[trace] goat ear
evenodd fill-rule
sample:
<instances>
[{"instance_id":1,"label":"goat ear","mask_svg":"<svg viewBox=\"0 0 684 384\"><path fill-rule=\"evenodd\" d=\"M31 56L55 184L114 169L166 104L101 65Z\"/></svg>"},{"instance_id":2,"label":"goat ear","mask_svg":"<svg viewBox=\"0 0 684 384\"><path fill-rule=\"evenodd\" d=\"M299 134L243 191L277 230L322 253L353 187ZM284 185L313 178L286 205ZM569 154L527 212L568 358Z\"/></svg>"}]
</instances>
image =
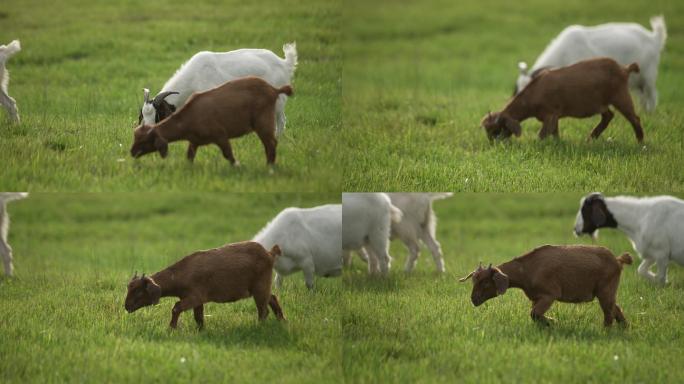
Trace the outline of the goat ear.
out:
<instances>
[{"instance_id":1,"label":"goat ear","mask_svg":"<svg viewBox=\"0 0 684 384\"><path fill-rule=\"evenodd\" d=\"M474 271L472 272L471 272L466 276L462 278L459 279L459 282L464 282L470 278L472 277L472 275L476 272Z\"/></svg>"},{"instance_id":2,"label":"goat ear","mask_svg":"<svg viewBox=\"0 0 684 384\"><path fill-rule=\"evenodd\" d=\"M157 134L154 141L155 148L157 149L161 157L164 158L167 156L168 152L168 142L163 138Z\"/></svg>"},{"instance_id":3,"label":"goat ear","mask_svg":"<svg viewBox=\"0 0 684 384\"><path fill-rule=\"evenodd\" d=\"M153 303L153 304L157 304L159 302L161 295L161 287L154 282L150 277L147 277L143 280L145 280L145 288L148 293L152 299Z\"/></svg>"},{"instance_id":4,"label":"goat ear","mask_svg":"<svg viewBox=\"0 0 684 384\"><path fill-rule=\"evenodd\" d=\"M497 295L501 295L505 293L509 286L509 279L507 275L497 268L493 268L494 272L492 278L495 284L497 291Z\"/></svg>"},{"instance_id":5,"label":"goat ear","mask_svg":"<svg viewBox=\"0 0 684 384\"><path fill-rule=\"evenodd\" d=\"M513 133L516 137L520 137L521 135L521 127L519 122L511 118L505 116L504 121L505 125L507 129Z\"/></svg>"},{"instance_id":6,"label":"goat ear","mask_svg":"<svg viewBox=\"0 0 684 384\"><path fill-rule=\"evenodd\" d=\"M591 218L593 223L596 227L600 227L604 226L607 220L607 219L606 215L602 208L598 202L599 201L596 201L592 203L591 214Z\"/></svg>"}]
</instances>

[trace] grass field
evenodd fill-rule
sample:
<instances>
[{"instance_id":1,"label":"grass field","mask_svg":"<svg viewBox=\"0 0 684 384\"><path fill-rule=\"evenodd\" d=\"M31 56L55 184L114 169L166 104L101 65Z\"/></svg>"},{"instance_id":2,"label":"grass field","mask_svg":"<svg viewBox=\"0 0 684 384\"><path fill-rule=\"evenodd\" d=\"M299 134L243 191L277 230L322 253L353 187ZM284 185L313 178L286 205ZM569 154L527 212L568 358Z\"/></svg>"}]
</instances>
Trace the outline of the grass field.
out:
<instances>
[{"instance_id":1,"label":"grass field","mask_svg":"<svg viewBox=\"0 0 684 384\"><path fill-rule=\"evenodd\" d=\"M0 163L4 164L0 179L0 190L63 191L220 190L241 191L323 191L338 190L341 180L338 151L322 144L333 140L340 127L341 57L339 46L339 1L276 1L244 2L188 1L144 2L119 0L106 2L80 1L4 0L0 6L0 44L16 38L21 40L23 50L9 61L11 77L9 92L17 101L22 119L21 125L8 124L4 108L0 113ZM184 143L170 144L169 158L164 160L153 154L134 162L129 152L142 98L142 87L148 87L155 94L182 63L200 50L224 51L246 47L267 48L282 56L282 44L297 41L299 64L294 80L295 95L286 105L287 129L278 146L278 167L275 176L268 175L263 147L255 135L233 140L233 149L243 168L233 170L215 146L201 148L193 165L186 164Z\"/></svg>"},{"instance_id":2,"label":"grass field","mask_svg":"<svg viewBox=\"0 0 684 384\"><path fill-rule=\"evenodd\" d=\"M541 0L456 2L447 0L366 2L351 0L345 3L345 23L343 89L344 140L347 144L349 162L343 183L344 191L393 190L436 191L581 191L597 189L627 190L640 192L681 190L684 186L684 113L681 107L684 100L680 87L684 80L683 2L638 0L629 2L597 1L550 2ZM650 28L649 17L661 13L665 15L669 36L661 60L658 87L660 98L655 114L639 111L645 131L645 148L637 144L631 127L622 116L617 115L600 140L590 143L583 141L600 118L560 120L560 141L539 142L536 135L541 125L533 119L523 123L523 138L491 146L479 125L482 117L489 111L501 111L510 97L517 74L517 62L524 59L531 65L553 37L569 24L590 25L613 21L635 21Z\"/></svg>"},{"instance_id":3,"label":"grass field","mask_svg":"<svg viewBox=\"0 0 684 384\"><path fill-rule=\"evenodd\" d=\"M400 242L392 244L393 270L387 279L368 278L359 260L339 279L317 279L315 291L307 292L300 274L287 278L279 296L289 322L280 325L272 316L260 325L251 299L232 304L208 304L205 331L196 332L190 313L182 315L179 330L169 333L167 326L174 299L162 299L161 304L128 315L123 308L127 280L134 270L157 271L188 252L250 237L276 212L289 205L307 206L340 200L339 195L279 194L37 194L10 206L13 222L9 239L15 250L17 278L0 280L0 382L111 382L141 380L172 382L202 381L261 382L496 382L683 382L684 332L682 328L684 276L680 267L670 267L670 284L660 289L637 277L635 264L624 271L618 299L631 326L604 330L598 304L554 304L549 314L557 320L551 328L538 328L529 318L530 305L520 290L514 290L475 309L469 301L471 285L455 281L482 261L500 263L543 243L590 243L589 238L575 239L571 233L580 194L461 194L434 204L439 218L438 237L444 249L447 273L436 277L430 256L423 255L411 276L401 272L407 254ZM617 253L632 250L626 238L616 231L602 230L598 242Z\"/></svg>"}]
</instances>

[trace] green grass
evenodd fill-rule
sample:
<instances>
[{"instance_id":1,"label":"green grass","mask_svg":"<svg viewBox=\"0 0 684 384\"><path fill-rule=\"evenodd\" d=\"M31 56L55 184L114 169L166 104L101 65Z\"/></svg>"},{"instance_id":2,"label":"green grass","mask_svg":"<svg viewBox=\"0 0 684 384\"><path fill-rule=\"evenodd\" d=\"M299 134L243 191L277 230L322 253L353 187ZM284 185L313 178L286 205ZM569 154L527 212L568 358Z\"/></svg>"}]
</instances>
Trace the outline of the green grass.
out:
<instances>
[{"instance_id":1,"label":"green grass","mask_svg":"<svg viewBox=\"0 0 684 384\"><path fill-rule=\"evenodd\" d=\"M343 183L344 191L393 190L429 190L519 192L542 191L581 191L597 189L611 189L644 192L682 189L684 185L684 132L681 85L684 81L684 41L682 36L684 5L681 1L661 1L599 2L588 0L569 2L550 2L541 0L456 2L447 0L374 2L372 7L365 1L351 0L345 3L345 14L343 114L345 118L344 140L349 148L349 162ZM586 144L585 139L599 119L563 119L560 123L560 141L548 140L539 143L536 135L541 125L533 119L523 122L523 137L491 146L479 125L482 117L489 111L500 111L509 99L517 73L517 61L524 60L531 64L554 36L570 23L590 25L613 21L635 21L650 28L648 17L661 13L665 15L669 36L661 59L658 86L660 97L656 113L649 114L639 110L645 132L645 148L637 143L630 124L618 114L600 140Z\"/></svg>"},{"instance_id":2,"label":"green grass","mask_svg":"<svg viewBox=\"0 0 684 384\"><path fill-rule=\"evenodd\" d=\"M22 120L21 125L11 125L0 111L0 162L3 166L0 182L0 190L63 191L220 190L245 191L328 191L339 188L341 175L337 170L342 161L336 149L322 144L333 140L340 127L341 57L339 47L339 1L317 1L271 0L256 2L179 1L151 2L129 1L77 1L5 0L0 7L0 43L19 37L23 50L7 64L12 78L8 91L17 101ZM297 40L299 63L294 79L295 94L286 106L287 129L279 141L277 167L275 176L268 175L263 147L255 135L233 140L233 149L243 168L233 170L215 146L201 147L192 166L185 159L185 143L170 144L169 159L151 155L135 161L130 156L129 151L142 100L142 88L147 87L156 92L184 61L200 50L224 51L247 47L267 48L282 56L282 44Z\"/></svg>"},{"instance_id":3,"label":"green grass","mask_svg":"<svg viewBox=\"0 0 684 384\"><path fill-rule=\"evenodd\" d=\"M500 263L543 243L591 243L590 238L575 239L571 233L580 194L460 194L434 204L439 220L437 235L444 249L447 274L435 276L433 261L424 251L413 274L407 275L401 270L407 254L399 242L392 243L393 270L387 279L369 278L360 259L338 279L317 279L314 293L306 290L301 273L287 278L279 296L289 322L280 325L273 317L259 325L252 300L228 304L208 304L205 331L197 332L190 313L183 314L177 332L166 330L174 299L164 298L160 304L128 315L123 308L127 280L134 270L154 272L194 250L249 238L279 210L290 205L306 206L339 201L339 194L184 194L165 193L99 194L37 194L10 206L13 221L9 239L15 250L17 278L0 280L0 382L116 382L146 380L170 382L207 381L260 382L556 382L682 382L684 378L682 324L684 277L681 267L670 266L668 286L659 289L636 275L636 264L625 268L617 299L631 325L604 330L599 304L555 304L548 314L557 320L550 328L539 328L529 318L530 303L516 288L476 309L469 301L471 285L456 281L481 262ZM616 252L633 251L626 237L616 230L602 230L598 242Z\"/></svg>"}]
</instances>

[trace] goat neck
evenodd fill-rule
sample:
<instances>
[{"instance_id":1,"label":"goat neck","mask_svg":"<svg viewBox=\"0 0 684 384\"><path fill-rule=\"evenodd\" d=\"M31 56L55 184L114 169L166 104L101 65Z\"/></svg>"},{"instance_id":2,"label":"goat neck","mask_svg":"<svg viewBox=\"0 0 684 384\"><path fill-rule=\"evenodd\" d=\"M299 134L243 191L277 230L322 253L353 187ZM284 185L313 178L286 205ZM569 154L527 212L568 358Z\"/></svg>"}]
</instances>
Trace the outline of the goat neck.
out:
<instances>
[{"instance_id":1,"label":"goat neck","mask_svg":"<svg viewBox=\"0 0 684 384\"><path fill-rule=\"evenodd\" d=\"M174 276L174 272L172 268L167 268L163 270L154 274L150 277L155 281L155 283L161 287L161 297L175 296L178 297L180 293L177 286L177 282Z\"/></svg>"},{"instance_id":2,"label":"goat neck","mask_svg":"<svg viewBox=\"0 0 684 384\"><path fill-rule=\"evenodd\" d=\"M519 261L515 259L502 264L497 266L502 272L508 276L509 280L509 287L512 288L526 289L525 282L528 282L529 279L526 277L523 263L519 262Z\"/></svg>"},{"instance_id":3,"label":"goat neck","mask_svg":"<svg viewBox=\"0 0 684 384\"><path fill-rule=\"evenodd\" d=\"M631 239L638 238L643 218L648 212L651 209L649 204L645 204L644 201L637 198L620 196L616 197L609 197L605 199L606 205L608 209L615 219L618 225L618 228L624 232Z\"/></svg>"},{"instance_id":4,"label":"goat neck","mask_svg":"<svg viewBox=\"0 0 684 384\"><path fill-rule=\"evenodd\" d=\"M187 129L187 125L183 123L182 118L176 114L174 114L169 117L156 124L154 127L156 128L158 133L168 142L172 142L180 140L187 138L188 134Z\"/></svg>"}]
</instances>

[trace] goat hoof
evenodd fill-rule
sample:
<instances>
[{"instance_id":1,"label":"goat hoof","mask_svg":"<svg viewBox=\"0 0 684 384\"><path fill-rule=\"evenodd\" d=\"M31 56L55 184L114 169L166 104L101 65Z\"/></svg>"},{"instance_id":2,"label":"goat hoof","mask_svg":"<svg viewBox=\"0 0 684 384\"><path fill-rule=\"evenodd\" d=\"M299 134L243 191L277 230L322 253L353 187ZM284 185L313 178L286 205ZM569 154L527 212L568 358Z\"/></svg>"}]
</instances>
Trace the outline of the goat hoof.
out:
<instances>
[{"instance_id":1,"label":"goat hoof","mask_svg":"<svg viewBox=\"0 0 684 384\"><path fill-rule=\"evenodd\" d=\"M241 163L240 162L236 160L236 161L231 164L233 168L239 168L241 167Z\"/></svg>"}]
</instances>

